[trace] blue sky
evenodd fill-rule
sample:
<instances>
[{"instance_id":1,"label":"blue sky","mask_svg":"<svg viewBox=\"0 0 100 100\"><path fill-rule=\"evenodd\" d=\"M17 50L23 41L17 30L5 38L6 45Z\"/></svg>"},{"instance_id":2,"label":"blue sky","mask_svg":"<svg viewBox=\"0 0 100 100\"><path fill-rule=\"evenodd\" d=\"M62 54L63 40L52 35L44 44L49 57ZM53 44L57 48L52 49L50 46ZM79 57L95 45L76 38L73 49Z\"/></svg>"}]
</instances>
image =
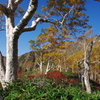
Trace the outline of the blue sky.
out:
<instances>
[{"instance_id":1,"label":"blue sky","mask_svg":"<svg viewBox=\"0 0 100 100\"><path fill-rule=\"evenodd\" d=\"M89 16L89 20L88 24L91 25L94 30L94 34L100 34L100 2L99 2L92 0L87 0L86 8L87 8L86 14ZM27 32L22 34L19 39L18 46L18 55L21 55L27 52L31 51L28 41L31 40L35 40L35 39L40 33L42 28L44 28L48 27L49 24L45 23L43 24L39 24L36 29L35 31ZM0 31L0 50L5 57L6 54L6 40L5 31ZM40 11L41 6L44 5L46 0L39 0L39 3L37 11ZM29 0L25 0L22 4L22 6L26 9L28 5ZM0 0L0 3L5 3L9 0ZM16 23L18 20L17 18L17 20Z\"/></svg>"}]
</instances>

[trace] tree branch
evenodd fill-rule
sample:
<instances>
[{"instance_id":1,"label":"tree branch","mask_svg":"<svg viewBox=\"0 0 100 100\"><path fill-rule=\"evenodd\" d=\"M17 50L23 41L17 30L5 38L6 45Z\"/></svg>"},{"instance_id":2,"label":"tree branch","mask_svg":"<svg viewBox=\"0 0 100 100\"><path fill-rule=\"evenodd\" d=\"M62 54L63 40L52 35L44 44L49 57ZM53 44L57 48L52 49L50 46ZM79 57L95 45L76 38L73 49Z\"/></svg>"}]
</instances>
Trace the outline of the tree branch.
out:
<instances>
[{"instance_id":1,"label":"tree branch","mask_svg":"<svg viewBox=\"0 0 100 100\"><path fill-rule=\"evenodd\" d=\"M23 0L16 0L15 3L15 5L19 5Z\"/></svg>"},{"instance_id":2,"label":"tree branch","mask_svg":"<svg viewBox=\"0 0 100 100\"><path fill-rule=\"evenodd\" d=\"M7 17L8 15L8 10L5 6L0 3L0 11L6 15Z\"/></svg>"},{"instance_id":3,"label":"tree branch","mask_svg":"<svg viewBox=\"0 0 100 100\"><path fill-rule=\"evenodd\" d=\"M68 13L67 13L63 16L62 17L62 21L58 22L62 25L64 25L65 20L68 15L70 14L74 7L74 4L69 11ZM59 10L58 12L60 13ZM59 14L61 15L63 14Z\"/></svg>"},{"instance_id":4,"label":"tree branch","mask_svg":"<svg viewBox=\"0 0 100 100\"><path fill-rule=\"evenodd\" d=\"M35 30L38 23L40 22L44 22L48 23L48 22L53 24L53 22L49 20L55 20L53 19L47 19L37 18L36 20L32 21L32 25L30 27L26 27L22 30L24 31L22 32L31 31Z\"/></svg>"},{"instance_id":5,"label":"tree branch","mask_svg":"<svg viewBox=\"0 0 100 100\"><path fill-rule=\"evenodd\" d=\"M14 8L14 0L8 0L8 7L12 8L13 6Z\"/></svg>"},{"instance_id":6,"label":"tree branch","mask_svg":"<svg viewBox=\"0 0 100 100\"><path fill-rule=\"evenodd\" d=\"M22 32L31 31L35 30L37 25L41 20L41 18L37 18L36 20L32 21L32 25L30 27L26 27L22 30L24 31Z\"/></svg>"},{"instance_id":7,"label":"tree branch","mask_svg":"<svg viewBox=\"0 0 100 100\"><path fill-rule=\"evenodd\" d=\"M21 20L20 20L19 24L15 27L14 31L15 33L19 31L23 31L24 27L28 24L29 20L31 19L37 8L38 2L38 0L30 0L29 6L28 9Z\"/></svg>"}]
</instances>

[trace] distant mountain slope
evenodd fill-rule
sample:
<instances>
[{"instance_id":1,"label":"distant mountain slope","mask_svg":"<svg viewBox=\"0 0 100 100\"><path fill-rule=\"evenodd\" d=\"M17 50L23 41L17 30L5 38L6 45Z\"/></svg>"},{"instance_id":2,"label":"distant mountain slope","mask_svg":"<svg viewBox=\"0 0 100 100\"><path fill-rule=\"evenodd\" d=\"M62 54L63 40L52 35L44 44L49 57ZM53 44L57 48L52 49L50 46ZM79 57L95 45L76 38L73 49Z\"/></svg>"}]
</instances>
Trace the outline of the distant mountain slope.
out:
<instances>
[{"instance_id":1,"label":"distant mountain slope","mask_svg":"<svg viewBox=\"0 0 100 100\"><path fill-rule=\"evenodd\" d=\"M84 39L82 40L81 39L74 41L71 45L70 43L70 47L72 47L72 49L66 49L66 52L70 55L71 55L77 52L82 51L84 50L84 46L85 42L84 44ZM95 42L93 45L93 48L97 46L100 46L100 35L98 35L97 39L96 36L88 38L87 37L87 41L90 40L91 42L94 38ZM96 37L96 41L95 39ZM89 43L87 43L87 44L88 44Z\"/></svg>"},{"instance_id":2,"label":"distant mountain slope","mask_svg":"<svg viewBox=\"0 0 100 100\"><path fill-rule=\"evenodd\" d=\"M26 53L18 57L18 67L23 71L29 71L33 69L35 60L35 54L32 50L31 52ZM6 57L1 55L3 54L0 52L1 57L4 57L2 58L3 60L4 66L6 66Z\"/></svg>"},{"instance_id":3,"label":"distant mountain slope","mask_svg":"<svg viewBox=\"0 0 100 100\"><path fill-rule=\"evenodd\" d=\"M35 60L35 54L32 50L31 52L26 53L18 57L18 59L19 67L22 68L23 71L29 71L33 69L31 68L35 67L33 65L35 64L33 64Z\"/></svg>"}]
</instances>

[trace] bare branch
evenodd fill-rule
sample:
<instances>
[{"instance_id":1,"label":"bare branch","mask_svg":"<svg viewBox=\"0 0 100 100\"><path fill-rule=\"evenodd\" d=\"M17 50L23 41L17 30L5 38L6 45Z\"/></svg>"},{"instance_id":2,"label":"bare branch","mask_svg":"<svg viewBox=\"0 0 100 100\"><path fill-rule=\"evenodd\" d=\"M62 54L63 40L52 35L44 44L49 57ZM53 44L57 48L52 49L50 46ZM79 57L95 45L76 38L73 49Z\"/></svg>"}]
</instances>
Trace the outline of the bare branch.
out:
<instances>
[{"instance_id":1,"label":"bare branch","mask_svg":"<svg viewBox=\"0 0 100 100\"><path fill-rule=\"evenodd\" d=\"M16 0L15 3L17 5L18 5L24 0Z\"/></svg>"},{"instance_id":2,"label":"bare branch","mask_svg":"<svg viewBox=\"0 0 100 100\"><path fill-rule=\"evenodd\" d=\"M97 61L90 62L95 64L96 62L96 64L100 64L100 63L99 59L98 61Z\"/></svg>"},{"instance_id":3,"label":"bare branch","mask_svg":"<svg viewBox=\"0 0 100 100\"><path fill-rule=\"evenodd\" d=\"M49 20L54 20L52 19L47 19L37 18L36 20L32 21L32 25L30 27L26 27L22 30L24 31L22 32L31 31L35 30L38 23L41 22L45 22L54 23Z\"/></svg>"},{"instance_id":4,"label":"bare branch","mask_svg":"<svg viewBox=\"0 0 100 100\"><path fill-rule=\"evenodd\" d=\"M53 7L54 8L52 9L57 11L59 15L63 17L63 16L60 11Z\"/></svg>"},{"instance_id":5,"label":"bare branch","mask_svg":"<svg viewBox=\"0 0 100 100\"><path fill-rule=\"evenodd\" d=\"M62 25L64 25L65 20L68 15L70 14L74 7L74 4L69 11L68 13L67 13L63 16L62 17L62 21L58 22ZM61 13L60 13L59 11L60 15L62 15Z\"/></svg>"},{"instance_id":6,"label":"bare branch","mask_svg":"<svg viewBox=\"0 0 100 100\"><path fill-rule=\"evenodd\" d=\"M24 28L28 23L30 19L31 19L37 8L38 2L38 0L30 0L29 6L28 9L21 20L20 21L18 25L16 26L14 30L15 32L22 31Z\"/></svg>"},{"instance_id":7,"label":"bare branch","mask_svg":"<svg viewBox=\"0 0 100 100\"><path fill-rule=\"evenodd\" d=\"M14 0L8 0L8 9L10 6L10 8L14 7Z\"/></svg>"},{"instance_id":8,"label":"bare branch","mask_svg":"<svg viewBox=\"0 0 100 100\"><path fill-rule=\"evenodd\" d=\"M23 30L23 32L35 30L35 29L37 25L41 20L41 18L38 18L34 21L32 21L32 25L29 27L25 27Z\"/></svg>"},{"instance_id":9,"label":"bare branch","mask_svg":"<svg viewBox=\"0 0 100 100\"><path fill-rule=\"evenodd\" d=\"M8 15L8 10L5 6L0 3L0 11L6 15L7 17Z\"/></svg>"}]
</instances>

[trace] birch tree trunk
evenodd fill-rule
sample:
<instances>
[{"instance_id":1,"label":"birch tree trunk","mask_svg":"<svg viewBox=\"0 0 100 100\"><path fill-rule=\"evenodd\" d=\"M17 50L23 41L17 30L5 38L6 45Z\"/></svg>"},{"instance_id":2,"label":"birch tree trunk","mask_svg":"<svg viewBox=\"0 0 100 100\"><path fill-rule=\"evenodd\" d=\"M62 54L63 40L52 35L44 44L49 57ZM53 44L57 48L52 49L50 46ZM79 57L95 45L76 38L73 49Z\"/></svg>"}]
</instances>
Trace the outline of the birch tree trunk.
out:
<instances>
[{"instance_id":1,"label":"birch tree trunk","mask_svg":"<svg viewBox=\"0 0 100 100\"><path fill-rule=\"evenodd\" d=\"M86 88L86 90L90 95L92 91L91 90L89 79L90 79L89 76L89 70L86 68L89 68L88 63L84 61L85 70L84 73L84 81Z\"/></svg>"},{"instance_id":2,"label":"birch tree trunk","mask_svg":"<svg viewBox=\"0 0 100 100\"><path fill-rule=\"evenodd\" d=\"M0 54L0 81L2 85L3 87L5 83L5 68L3 58L1 51Z\"/></svg>"},{"instance_id":3,"label":"birch tree trunk","mask_svg":"<svg viewBox=\"0 0 100 100\"><path fill-rule=\"evenodd\" d=\"M7 53L6 58L6 70L7 68L6 73L5 80L8 84L9 83L17 79L17 74L18 60L18 37L13 35L13 31L12 33L11 31L12 34L10 36L10 32L8 34L6 34L6 49L7 47L6 51L6 55Z\"/></svg>"},{"instance_id":4,"label":"birch tree trunk","mask_svg":"<svg viewBox=\"0 0 100 100\"><path fill-rule=\"evenodd\" d=\"M49 63L50 65L49 61L48 61L46 69L45 74L47 74L49 70Z\"/></svg>"},{"instance_id":5,"label":"birch tree trunk","mask_svg":"<svg viewBox=\"0 0 100 100\"><path fill-rule=\"evenodd\" d=\"M3 89L7 87L8 85L9 84L16 80L17 79L17 75L18 59L18 39L19 37L22 33L23 32L35 30L36 26L41 19L39 18L35 20L32 22L32 26L28 27L25 27L28 23L30 19L31 19L37 8L38 0L30 0L30 2L27 10L23 17L18 24L18 25L15 26L14 24L15 13L18 6L23 0L8 0L8 4L7 7L6 7L1 4L0 5L0 11L2 11L5 16L6 20L6 67L4 67L4 64L2 54L0 54L0 81L2 85Z\"/></svg>"},{"instance_id":6,"label":"birch tree trunk","mask_svg":"<svg viewBox=\"0 0 100 100\"><path fill-rule=\"evenodd\" d=\"M86 88L86 90L90 95L92 91L91 89L89 79L90 79L89 76L90 67L89 69L90 59L90 54L92 50L93 45L93 41L91 41L89 47L86 47L86 43L84 48L85 52L84 57L85 55L84 60L84 68L85 66L84 73L84 81Z\"/></svg>"},{"instance_id":7,"label":"birch tree trunk","mask_svg":"<svg viewBox=\"0 0 100 100\"><path fill-rule=\"evenodd\" d=\"M43 62L41 60L39 65L40 69L40 74L44 73L43 72Z\"/></svg>"}]
</instances>

